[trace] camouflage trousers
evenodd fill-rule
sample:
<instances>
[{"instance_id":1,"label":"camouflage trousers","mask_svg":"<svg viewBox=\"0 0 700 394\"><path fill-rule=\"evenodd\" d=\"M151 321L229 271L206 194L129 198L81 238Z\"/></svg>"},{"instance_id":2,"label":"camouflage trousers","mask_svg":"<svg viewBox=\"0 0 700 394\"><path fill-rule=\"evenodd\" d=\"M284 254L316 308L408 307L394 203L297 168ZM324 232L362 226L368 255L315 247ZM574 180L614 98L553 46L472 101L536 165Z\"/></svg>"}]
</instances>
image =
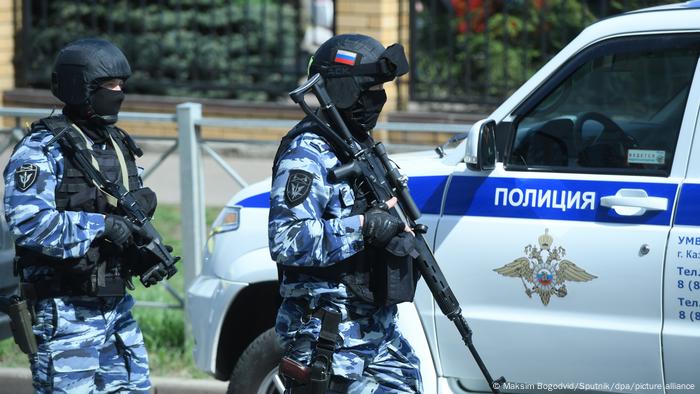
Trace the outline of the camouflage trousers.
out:
<instances>
[{"instance_id":1,"label":"camouflage trousers","mask_svg":"<svg viewBox=\"0 0 700 394\"><path fill-rule=\"evenodd\" d=\"M385 340L378 348L359 352L365 360L363 371L359 378L352 380L336 376L332 377L333 383L327 394L394 394L423 393L419 365L419 360L411 346L398 330L393 330L393 335ZM296 394L300 391L290 387L284 394ZM334 358L334 368L345 368L341 365L335 365L340 359ZM300 346L303 348L312 349L314 345L309 346ZM299 349L298 344L294 344L295 349Z\"/></svg>"},{"instance_id":2,"label":"camouflage trousers","mask_svg":"<svg viewBox=\"0 0 700 394\"><path fill-rule=\"evenodd\" d=\"M130 311L134 304L133 298L129 294L124 297L95 298L91 297L63 297L39 301L36 307L37 321L33 328L38 342L38 353L30 357L30 361L34 388L36 393L81 393L150 392L149 372L147 355L141 332Z\"/></svg>"}]
</instances>

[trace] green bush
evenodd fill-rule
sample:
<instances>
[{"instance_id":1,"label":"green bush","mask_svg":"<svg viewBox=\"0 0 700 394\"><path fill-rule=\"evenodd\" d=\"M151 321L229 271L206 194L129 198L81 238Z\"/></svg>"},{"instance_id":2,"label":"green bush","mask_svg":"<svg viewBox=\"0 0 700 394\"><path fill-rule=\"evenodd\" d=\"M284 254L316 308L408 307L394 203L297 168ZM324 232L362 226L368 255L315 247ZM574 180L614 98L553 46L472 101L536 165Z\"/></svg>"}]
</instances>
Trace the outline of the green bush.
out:
<instances>
[{"instance_id":1,"label":"green bush","mask_svg":"<svg viewBox=\"0 0 700 394\"><path fill-rule=\"evenodd\" d=\"M99 37L111 40L124 50L132 66L133 75L128 84L128 91L147 94L244 99L262 101L282 96L295 87L302 69L297 66L304 63L298 50L300 34L296 9L290 4L282 1L169 0L154 2L139 0L121 0L106 2L77 2L70 0L31 3L32 23L21 36L26 38L23 48L31 48L29 52L22 54L25 82L28 86L45 88L49 86L51 67L59 49L73 40L84 37Z\"/></svg>"}]
</instances>

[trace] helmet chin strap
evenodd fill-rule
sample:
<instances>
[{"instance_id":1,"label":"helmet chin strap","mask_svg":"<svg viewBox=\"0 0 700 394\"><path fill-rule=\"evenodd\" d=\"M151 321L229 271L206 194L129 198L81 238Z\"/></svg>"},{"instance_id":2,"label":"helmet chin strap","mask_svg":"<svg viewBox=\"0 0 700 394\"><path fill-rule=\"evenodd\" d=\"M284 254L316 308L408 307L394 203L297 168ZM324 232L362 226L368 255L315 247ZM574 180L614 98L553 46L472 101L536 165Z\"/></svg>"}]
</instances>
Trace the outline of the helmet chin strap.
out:
<instances>
[{"instance_id":1,"label":"helmet chin strap","mask_svg":"<svg viewBox=\"0 0 700 394\"><path fill-rule=\"evenodd\" d=\"M100 126L107 126L116 123L118 116L116 115L97 115L90 104L85 104L78 107L72 106L66 106L65 114L74 120L85 125Z\"/></svg>"}]
</instances>

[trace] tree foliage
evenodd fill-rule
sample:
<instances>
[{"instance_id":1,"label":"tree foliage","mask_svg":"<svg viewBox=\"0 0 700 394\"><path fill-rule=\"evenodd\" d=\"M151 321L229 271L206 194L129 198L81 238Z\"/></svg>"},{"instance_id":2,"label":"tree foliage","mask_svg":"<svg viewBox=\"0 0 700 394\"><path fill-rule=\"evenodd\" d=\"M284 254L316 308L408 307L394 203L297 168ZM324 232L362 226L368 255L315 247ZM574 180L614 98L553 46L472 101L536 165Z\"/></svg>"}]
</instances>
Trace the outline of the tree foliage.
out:
<instances>
[{"instance_id":1,"label":"tree foliage","mask_svg":"<svg viewBox=\"0 0 700 394\"><path fill-rule=\"evenodd\" d=\"M574 38L584 28L601 18L625 11L661 4L676 2L673 0L452 0L449 6L436 7L434 3L416 1L420 6L415 8L413 30L415 47L413 49L412 100L425 101L454 101L491 105L500 102L528 79L531 75Z\"/></svg>"},{"instance_id":2,"label":"tree foliage","mask_svg":"<svg viewBox=\"0 0 700 394\"><path fill-rule=\"evenodd\" d=\"M123 49L132 66L133 76L128 82L128 91L148 94L269 100L284 95L296 86L298 78L304 72L301 54L298 50L300 37L296 7L290 2L262 0L253 1L199 0L162 0L158 1L128 0L77 2L70 0L53 0L31 3L31 25L25 26L23 47L28 49L22 60L26 85L37 87L48 87L53 60L61 47L76 39L84 37L99 37L109 39Z\"/></svg>"}]
</instances>

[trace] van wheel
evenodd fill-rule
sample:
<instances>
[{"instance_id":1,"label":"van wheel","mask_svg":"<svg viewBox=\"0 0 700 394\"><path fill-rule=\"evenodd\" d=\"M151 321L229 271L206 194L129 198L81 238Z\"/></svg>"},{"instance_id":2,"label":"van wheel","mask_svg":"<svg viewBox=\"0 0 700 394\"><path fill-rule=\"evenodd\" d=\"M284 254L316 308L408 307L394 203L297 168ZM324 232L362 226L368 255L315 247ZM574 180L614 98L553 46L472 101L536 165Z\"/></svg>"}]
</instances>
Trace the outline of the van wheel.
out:
<instances>
[{"instance_id":1,"label":"van wheel","mask_svg":"<svg viewBox=\"0 0 700 394\"><path fill-rule=\"evenodd\" d=\"M245 350L240 357L233 370L231 375L227 392L229 394L282 394L285 388L281 377L278 373L278 367L280 360L284 354L284 350L278 342L274 328L271 328L264 332L253 341Z\"/></svg>"}]
</instances>

